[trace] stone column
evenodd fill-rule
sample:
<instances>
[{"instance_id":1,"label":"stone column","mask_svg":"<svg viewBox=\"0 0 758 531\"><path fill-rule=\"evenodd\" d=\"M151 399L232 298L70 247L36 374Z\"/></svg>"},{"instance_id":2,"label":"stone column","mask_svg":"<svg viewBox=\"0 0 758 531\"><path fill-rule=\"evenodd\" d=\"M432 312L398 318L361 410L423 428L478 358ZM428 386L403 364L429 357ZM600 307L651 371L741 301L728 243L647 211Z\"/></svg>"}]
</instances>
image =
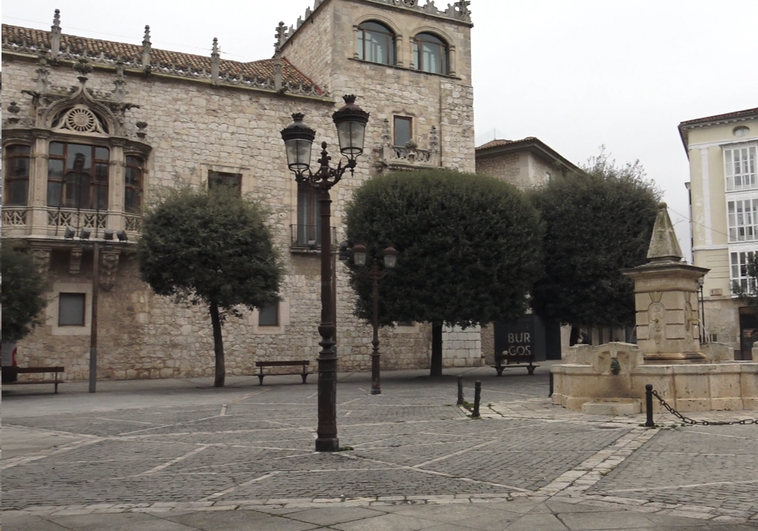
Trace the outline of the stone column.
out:
<instances>
[{"instance_id":1,"label":"stone column","mask_svg":"<svg viewBox=\"0 0 758 531\"><path fill-rule=\"evenodd\" d=\"M682 363L706 361L706 356L700 351L698 310L697 301L698 282L709 270L681 262L682 254L664 202L660 204L648 252L648 263L623 272L634 280L637 334L638 345L644 356L645 363Z\"/></svg>"}]
</instances>

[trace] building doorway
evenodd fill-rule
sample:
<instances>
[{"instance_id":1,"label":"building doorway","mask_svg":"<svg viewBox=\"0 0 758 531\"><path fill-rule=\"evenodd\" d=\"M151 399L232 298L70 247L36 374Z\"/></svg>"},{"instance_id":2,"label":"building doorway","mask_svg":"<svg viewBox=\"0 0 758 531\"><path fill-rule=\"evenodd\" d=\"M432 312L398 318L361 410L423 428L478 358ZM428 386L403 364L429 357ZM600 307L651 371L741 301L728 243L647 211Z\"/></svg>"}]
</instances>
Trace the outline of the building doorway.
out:
<instances>
[{"instance_id":1,"label":"building doorway","mask_svg":"<svg viewBox=\"0 0 758 531\"><path fill-rule=\"evenodd\" d=\"M739 310L740 338L740 350L735 351L735 359L748 360L752 360L752 349L753 345L758 339L758 308L742 307Z\"/></svg>"}]
</instances>

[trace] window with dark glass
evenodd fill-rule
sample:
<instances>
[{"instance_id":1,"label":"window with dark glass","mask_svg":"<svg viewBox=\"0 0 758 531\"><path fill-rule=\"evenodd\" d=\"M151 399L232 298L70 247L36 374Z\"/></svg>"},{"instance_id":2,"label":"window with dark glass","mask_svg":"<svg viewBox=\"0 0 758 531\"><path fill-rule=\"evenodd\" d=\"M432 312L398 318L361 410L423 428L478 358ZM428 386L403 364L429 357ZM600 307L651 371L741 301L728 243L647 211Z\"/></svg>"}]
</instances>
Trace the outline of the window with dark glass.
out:
<instances>
[{"instance_id":1,"label":"window with dark glass","mask_svg":"<svg viewBox=\"0 0 758 531\"><path fill-rule=\"evenodd\" d=\"M279 301L265 305L259 309L258 326L279 326Z\"/></svg>"},{"instance_id":2,"label":"window with dark glass","mask_svg":"<svg viewBox=\"0 0 758 531\"><path fill-rule=\"evenodd\" d=\"M417 69L421 71L438 74L448 74L448 51L446 43L442 40L434 35L426 33L422 33L417 35L414 41L414 53Z\"/></svg>"},{"instance_id":3,"label":"window with dark glass","mask_svg":"<svg viewBox=\"0 0 758 531\"><path fill-rule=\"evenodd\" d=\"M376 22L365 22L359 25L357 35L357 54L359 59L375 63L391 65L395 65L395 36L392 31L383 25Z\"/></svg>"},{"instance_id":4,"label":"window with dark glass","mask_svg":"<svg viewBox=\"0 0 758 531\"><path fill-rule=\"evenodd\" d=\"M4 177L6 189L5 190L5 204L19 206L28 204L29 175L30 161L30 147L22 145L11 145L6 147L5 151L6 157L6 171Z\"/></svg>"},{"instance_id":5,"label":"window with dark glass","mask_svg":"<svg viewBox=\"0 0 758 531\"><path fill-rule=\"evenodd\" d=\"M312 246L320 243L320 210L318 200L318 190L305 183L298 183L298 190L297 215L297 245L302 246Z\"/></svg>"},{"instance_id":6,"label":"window with dark glass","mask_svg":"<svg viewBox=\"0 0 758 531\"><path fill-rule=\"evenodd\" d=\"M395 116L394 119L394 144L392 145L403 147L412 139L412 118Z\"/></svg>"},{"instance_id":7,"label":"window with dark glass","mask_svg":"<svg viewBox=\"0 0 758 531\"><path fill-rule=\"evenodd\" d=\"M124 204L125 211L134 213L139 211L141 205L143 176L144 170L144 161L141 157L135 156L126 156Z\"/></svg>"},{"instance_id":8,"label":"window with dark glass","mask_svg":"<svg viewBox=\"0 0 758 531\"><path fill-rule=\"evenodd\" d=\"M85 293L59 293L59 303L58 326L85 326Z\"/></svg>"},{"instance_id":9,"label":"window with dark glass","mask_svg":"<svg viewBox=\"0 0 758 531\"><path fill-rule=\"evenodd\" d=\"M105 147L73 143L51 142L49 148L47 206L104 210L108 208L109 164L109 149Z\"/></svg>"},{"instance_id":10,"label":"window with dark glass","mask_svg":"<svg viewBox=\"0 0 758 531\"><path fill-rule=\"evenodd\" d=\"M229 186L236 189L241 193L241 185L242 175L238 173L225 172L209 170L208 175L208 188L216 186Z\"/></svg>"}]
</instances>

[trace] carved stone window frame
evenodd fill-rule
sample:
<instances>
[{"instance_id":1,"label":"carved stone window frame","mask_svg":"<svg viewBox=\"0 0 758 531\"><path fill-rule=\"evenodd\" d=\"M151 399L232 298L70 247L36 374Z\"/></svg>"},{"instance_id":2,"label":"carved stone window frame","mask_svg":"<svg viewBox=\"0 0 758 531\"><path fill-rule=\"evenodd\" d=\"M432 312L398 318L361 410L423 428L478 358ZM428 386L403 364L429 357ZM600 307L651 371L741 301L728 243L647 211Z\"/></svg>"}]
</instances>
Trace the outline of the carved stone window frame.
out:
<instances>
[{"instance_id":1,"label":"carved stone window frame","mask_svg":"<svg viewBox=\"0 0 758 531\"><path fill-rule=\"evenodd\" d=\"M89 336L91 332L92 298L92 282L54 282L52 289L52 296L46 310L46 315L47 325L51 327L51 334L54 336ZM83 294L85 299L84 317L85 321L83 326L59 325L59 313L60 293L74 293Z\"/></svg>"},{"instance_id":2,"label":"carved stone window frame","mask_svg":"<svg viewBox=\"0 0 758 531\"><path fill-rule=\"evenodd\" d=\"M288 297L283 297L278 304L278 322L277 326L259 325L259 310L255 309L247 315L247 323L252 329L253 334L260 335L285 335L286 329L290 324L291 320L290 315L290 301Z\"/></svg>"}]
</instances>

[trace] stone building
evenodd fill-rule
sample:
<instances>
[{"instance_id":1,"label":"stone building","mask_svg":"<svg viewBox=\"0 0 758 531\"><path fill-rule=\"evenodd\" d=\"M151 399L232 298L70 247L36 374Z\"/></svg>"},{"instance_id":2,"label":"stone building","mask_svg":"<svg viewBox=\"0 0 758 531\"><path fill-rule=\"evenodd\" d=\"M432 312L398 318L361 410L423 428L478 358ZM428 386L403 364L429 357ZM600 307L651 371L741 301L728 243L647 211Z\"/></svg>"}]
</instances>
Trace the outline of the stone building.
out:
<instances>
[{"instance_id":1,"label":"stone building","mask_svg":"<svg viewBox=\"0 0 758 531\"><path fill-rule=\"evenodd\" d=\"M690 181L686 183L690 196L692 245L694 265L709 269L702 286L702 300L705 341L729 344L734 350L736 359L751 359L752 346L758 336L758 318L737 295L740 291L756 294L756 284L748 273L747 265L758 250L758 179L757 175L758 129L758 108L750 109L685 121L679 124L679 130L690 165Z\"/></svg>"},{"instance_id":2,"label":"stone building","mask_svg":"<svg viewBox=\"0 0 758 531\"><path fill-rule=\"evenodd\" d=\"M64 32L56 10L50 32L3 24L2 146L3 150L2 239L23 241L50 280L45 323L19 345L19 365L64 365L67 379L87 379L95 293L100 378L142 378L210 375L213 370L212 332L206 310L179 306L155 294L140 280L133 249L140 235L141 209L162 188L184 183L204 187L223 181L265 202L271 212L269 221L288 270L278 305L229 319L224 328L227 374L254 374L254 360L317 358L319 347L320 280L316 202L313 190L297 184L287 167L280 131L291 122L291 113L302 112L320 141L337 146L332 116L344 94L357 94L360 106L370 113L365 149L354 174L332 189L332 223L335 243L343 237L344 208L356 187L385 170L442 167L474 171L473 93L471 77L471 20L468 0L457 1L444 10L412 0L317 0L293 26L278 25L273 59L242 63L220 59L216 38L209 58L153 48L148 26L141 46L79 37ZM343 265L336 263L337 341L340 371L369 369L371 328L353 316L353 297ZM381 330L383 368L428 367L431 336L429 325L416 324ZM479 331L449 331L445 366L480 365ZM92 281L95 241L99 251L99 283ZM83 229L89 230L89 239L79 239Z\"/></svg>"},{"instance_id":3,"label":"stone building","mask_svg":"<svg viewBox=\"0 0 758 531\"><path fill-rule=\"evenodd\" d=\"M494 177L507 182L522 190L546 185L553 177L563 173L581 171L578 167L536 137L527 137L519 140L495 139L476 148L476 172ZM491 363L495 363L495 353L522 348L528 345L536 360L559 359L569 344L570 327L560 327L555 323L545 323L539 316L531 314L525 316L517 323L496 323L482 328L482 349L485 359Z\"/></svg>"},{"instance_id":4,"label":"stone building","mask_svg":"<svg viewBox=\"0 0 758 531\"><path fill-rule=\"evenodd\" d=\"M581 171L578 167L536 137L527 137L519 140L495 139L476 148L476 172L492 176L510 183L522 190L547 184L553 177L563 173Z\"/></svg>"}]
</instances>

